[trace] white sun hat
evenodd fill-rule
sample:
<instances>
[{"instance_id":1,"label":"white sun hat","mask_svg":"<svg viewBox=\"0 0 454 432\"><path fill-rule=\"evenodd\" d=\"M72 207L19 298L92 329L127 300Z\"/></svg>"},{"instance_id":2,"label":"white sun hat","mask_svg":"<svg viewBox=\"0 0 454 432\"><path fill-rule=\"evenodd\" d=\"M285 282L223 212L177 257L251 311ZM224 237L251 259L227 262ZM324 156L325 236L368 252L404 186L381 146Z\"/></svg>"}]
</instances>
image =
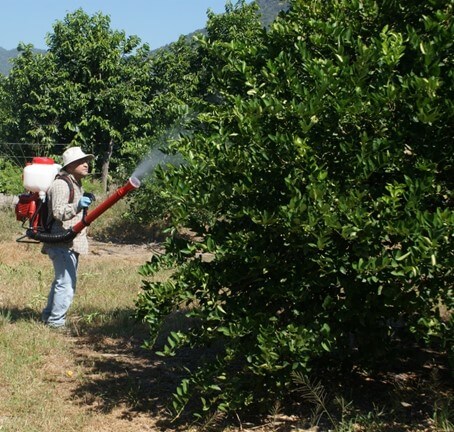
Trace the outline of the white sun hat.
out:
<instances>
[{"instance_id":1,"label":"white sun hat","mask_svg":"<svg viewBox=\"0 0 454 432\"><path fill-rule=\"evenodd\" d=\"M63 159L63 168L72 163L79 160L86 159L90 160L94 158L94 154L85 154L80 147L71 147L66 150L62 155Z\"/></svg>"}]
</instances>

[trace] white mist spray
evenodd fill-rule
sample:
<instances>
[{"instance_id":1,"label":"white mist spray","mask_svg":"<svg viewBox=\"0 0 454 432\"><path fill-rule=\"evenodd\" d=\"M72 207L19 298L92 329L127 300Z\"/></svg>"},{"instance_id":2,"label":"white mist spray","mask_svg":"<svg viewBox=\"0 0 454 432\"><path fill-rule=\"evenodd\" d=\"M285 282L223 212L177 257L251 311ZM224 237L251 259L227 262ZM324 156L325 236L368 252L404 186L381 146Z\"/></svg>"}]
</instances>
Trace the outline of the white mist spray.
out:
<instances>
[{"instance_id":1,"label":"white mist spray","mask_svg":"<svg viewBox=\"0 0 454 432\"><path fill-rule=\"evenodd\" d=\"M175 166L181 164L181 156L170 155L166 154L159 149L155 148L142 160L133 173L132 176L137 178L141 180L145 177L153 173L153 172L158 165L164 166L162 165L170 164Z\"/></svg>"},{"instance_id":2,"label":"white mist spray","mask_svg":"<svg viewBox=\"0 0 454 432\"><path fill-rule=\"evenodd\" d=\"M187 113L180 117L178 121L163 134L157 141L154 148L149 153L139 164L132 175L140 180L147 176L152 174L155 169L158 165L163 166L169 164L175 166L181 165L183 163L183 159L181 155L170 155L163 152L160 148L165 148L168 142L188 135L188 130L183 126L196 116L196 115Z\"/></svg>"}]
</instances>

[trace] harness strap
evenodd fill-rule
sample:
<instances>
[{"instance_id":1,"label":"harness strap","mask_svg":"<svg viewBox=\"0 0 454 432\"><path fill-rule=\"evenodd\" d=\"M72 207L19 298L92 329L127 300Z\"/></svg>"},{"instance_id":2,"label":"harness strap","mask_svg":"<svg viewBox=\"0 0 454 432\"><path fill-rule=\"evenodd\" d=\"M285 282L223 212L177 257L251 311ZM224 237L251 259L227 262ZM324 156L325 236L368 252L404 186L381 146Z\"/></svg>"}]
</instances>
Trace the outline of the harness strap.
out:
<instances>
[{"instance_id":1,"label":"harness strap","mask_svg":"<svg viewBox=\"0 0 454 432\"><path fill-rule=\"evenodd\" d=\"M73 203L74 199L74 186L71 179L70 180L69 176L61 174L57 174L55 178L55 179L59 179L63 180L68 184L69 190L69 196L68 203Z\"/></svg>"}]
</instances>

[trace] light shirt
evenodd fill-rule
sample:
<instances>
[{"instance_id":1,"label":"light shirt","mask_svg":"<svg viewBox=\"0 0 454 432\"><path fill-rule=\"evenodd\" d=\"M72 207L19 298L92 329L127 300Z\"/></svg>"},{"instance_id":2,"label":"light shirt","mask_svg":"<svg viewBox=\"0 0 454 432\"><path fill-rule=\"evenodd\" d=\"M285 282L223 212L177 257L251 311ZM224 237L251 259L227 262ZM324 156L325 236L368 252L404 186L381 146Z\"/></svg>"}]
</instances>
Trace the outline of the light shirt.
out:
<instances>
[{"instance_id":1,"label":"light shirt","mask_svg":"<svg viewBox=\"0 0 454 432\"><path fill-rule=\"evenodd\" d=\"M68 202L70 197L70 190L66 181L58 178L54 180L48 192L48 201L49 213L53 215L54 219L51 229L51 234L62 234L82 220L83 214L82 209L78 209L78 204L84 193L81 183L77 182L73 176L62 170L59 174L68 176L72 183L74 188L74 197L71 203ZM61 247L70 249L79 254L88 254L88 249L87 228L84 228L72 241L64 243L43 243L43 251L45 254L48 247Z\"/></svg>"}]
</instances>

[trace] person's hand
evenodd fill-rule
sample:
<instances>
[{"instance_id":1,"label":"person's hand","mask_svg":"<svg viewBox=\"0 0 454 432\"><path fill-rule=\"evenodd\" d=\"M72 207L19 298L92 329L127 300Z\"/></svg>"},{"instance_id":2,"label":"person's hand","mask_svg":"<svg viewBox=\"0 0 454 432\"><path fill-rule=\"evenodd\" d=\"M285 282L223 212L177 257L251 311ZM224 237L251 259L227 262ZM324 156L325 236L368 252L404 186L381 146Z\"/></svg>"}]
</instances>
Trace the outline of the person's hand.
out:
<instances>
[{"instance_id":1,"label":"person's hand","mask_svg":"<svg viewBox=\"0 0 454 432\"><path fill-rule=\"evenodd\" d=\"M79 209L86 208L90 205L92 201L89 197L85 196L84 196L79 200L78 205L78 207Z\"/></svg>"}]
</instances>

